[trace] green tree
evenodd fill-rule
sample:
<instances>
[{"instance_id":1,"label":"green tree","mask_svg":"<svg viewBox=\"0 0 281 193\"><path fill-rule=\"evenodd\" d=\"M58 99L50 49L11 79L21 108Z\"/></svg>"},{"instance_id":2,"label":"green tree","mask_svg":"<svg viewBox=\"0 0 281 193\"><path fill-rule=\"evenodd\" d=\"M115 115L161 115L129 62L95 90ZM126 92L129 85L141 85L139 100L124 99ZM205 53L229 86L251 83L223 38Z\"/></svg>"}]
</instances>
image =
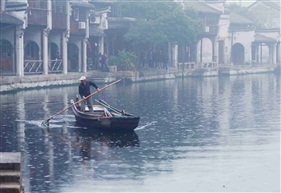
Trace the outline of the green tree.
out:
<instances>
[{"instance_id":1,"label":"green tree","mask_svg":"<svg viewBox=\"0 0 281 193\"><path fill-rule=\"evenodd\" d=\"M109 60L109 64L112 65L116 65L118 70L120 71L124 71L128 70L130 71L134 71L136 68L135 63L136 65L136 57L134 53L126 51L127 50L122 50L118 51L118 56L110 56Z\"/></svg>"},{"instance_id":2,"label":"green tree","mask_svg":"<svg viewBox=\"0 0 281 193\"><path fill-rule=\"evenodd\" d=\"M122 11L122 15L125 16L136 18L136 23L129 30L126 34L125 37L126 40L132 42L136 45L142 44L143 45L151 44L156 46L164 43L171 42L176 42L180 44L186 44L193 43L196 39L197 34L199 31L199 21L198 17L196 13L189 10L184 10L180 4L172 1L166 0L167 1L160 0L162 1L154 1L150 2L144 1L132 1L120 2L120 6Z\"/></svg>"}]
</instances>

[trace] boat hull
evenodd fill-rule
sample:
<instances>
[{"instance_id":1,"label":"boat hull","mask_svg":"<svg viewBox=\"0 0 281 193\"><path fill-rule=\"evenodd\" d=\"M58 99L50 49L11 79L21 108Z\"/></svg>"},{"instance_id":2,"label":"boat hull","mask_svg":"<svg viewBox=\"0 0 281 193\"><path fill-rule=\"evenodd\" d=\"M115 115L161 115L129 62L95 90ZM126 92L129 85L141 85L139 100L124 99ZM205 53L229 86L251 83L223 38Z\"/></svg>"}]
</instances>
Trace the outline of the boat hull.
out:
<instances>
[{"instance_id":1,"label":"boat hull","mask_svg":"<svg viewBox=\"0 0 281 193\"><path fill-rule=\"evenodd\" d=\"M140 118L129 114L120 116L118 115L109 117L104 115L103 112L83 112L77 109L76 105L72 105L72 110L74 114L78 125L85 127L102 130L118 132L123 132L134 131L134 130L138 125Z\"/></svg>"}]
</instances>

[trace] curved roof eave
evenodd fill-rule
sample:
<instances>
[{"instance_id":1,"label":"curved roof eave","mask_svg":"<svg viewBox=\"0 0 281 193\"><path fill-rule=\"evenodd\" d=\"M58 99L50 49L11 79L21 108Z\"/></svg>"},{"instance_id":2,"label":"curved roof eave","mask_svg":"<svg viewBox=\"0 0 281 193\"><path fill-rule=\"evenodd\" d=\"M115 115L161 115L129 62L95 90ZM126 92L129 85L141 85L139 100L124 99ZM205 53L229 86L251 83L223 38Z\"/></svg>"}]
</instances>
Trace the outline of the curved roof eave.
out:
<instances>
[{"instance_id":1,"label":"curved roof eave","mask_svg":"<svg viewBox=\"0 0 281 193\"><path fill-rule=\"evenodd\" d=\"M189 2L189 1L184 3L185 8L192 8L197 11L203 13L207 13L219 15L223 13L222 12L216 9L211 7L204 3L200 2L193 1Z\"/></svg>"},{"instance_id":2,"label":"curved roof eave","mask_svg":"<svg viewBox=\"0 0 281 193\"><path fill-rule=\"evenodd\" d=\"M259 34L256 34L255 37L255 42L276 42L277 40L273 38L267 37L263 35Z\"/></svg>"},{"instance_id":3,"label":"curved roof eave","mask_svg":"<svg viewBox=\"0 0 281 193\"><path fill-rule=\"evenodd\" d=\"M11 24L20 25L24 23L23 21L17 18L6 13L0 13L0 23L9 24Z\"/></svg>"}]
</instances>

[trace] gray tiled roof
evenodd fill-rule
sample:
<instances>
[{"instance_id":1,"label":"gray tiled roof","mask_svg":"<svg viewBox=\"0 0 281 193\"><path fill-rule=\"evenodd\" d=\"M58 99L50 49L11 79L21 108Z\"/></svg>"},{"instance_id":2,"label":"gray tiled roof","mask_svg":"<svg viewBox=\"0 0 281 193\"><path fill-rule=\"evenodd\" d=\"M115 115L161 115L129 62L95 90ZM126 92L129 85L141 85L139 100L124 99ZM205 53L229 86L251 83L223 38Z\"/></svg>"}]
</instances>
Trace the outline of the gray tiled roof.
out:
<instances>
[{"instance_id":1,"label":"gray tiled roof","mask_svg":"<svg viewBox=\"0 0 281 193\"><path fill-rule=\"evenodd\" d=\"M269 7L276 10L281 11L280 4L280 2L278 1L262 0L258 0L252 4L247 8L250 9L255 5L259 3L261 3L268 7Z\"/></svg>"},{"instance_id":2,"label":"gray tiled roof","mask_svg":"<svg viewBox=\"0 0 281 193\"><path fill-rule=\"evenodd\" d=\"M255 42L276 42L276 39L268 37L265 36L260 34L256 34L255 37Z\"/></svg>"},{"instance_id":3,"label":"gray tiled roof","mask_svg":"<svg viewBox=\"0 0 281 193\"><path fill-rule=\"evenodd\" d=\"M23 24L23 21L17 18L6 13L0 13L0 23L9 24L14 24L18 25Z\"/></svg>"},{"instance_id":4,"label":"gray tiled roof","mask_svg":"<svg viewBox=\"0 0 281 193\"><path fill-rule=\"evenodd\" d=\"M95 5L91 4L92 3L80 2L71 2L70 4L73 6L86 8L91 9L95 8Z\"/></svg>"},{"instance_id":5,"label":"gray tiled roof","mask_svg":"<svg viewBox=\"0 0 281 193\"><path fill-rule=\"evenodd\" d=\"M242 16L234 12L231 12L230 17L230 23L237 24L253 24L254 22L249 19Z\"/></svg>"},{"instance_id":6,"label":"gray tiled roof","mask_svg":"<svg viewBox=\"0 0 281 193\"><path fill-rule=\"evenodd\" d=\"M195 10L199 12L206 13L217 14L221 14L221 11L218 10L213 8L202 2L196 1L185 1L184 4L185 8L193 8Z\"/></svg>"}]
</instances>

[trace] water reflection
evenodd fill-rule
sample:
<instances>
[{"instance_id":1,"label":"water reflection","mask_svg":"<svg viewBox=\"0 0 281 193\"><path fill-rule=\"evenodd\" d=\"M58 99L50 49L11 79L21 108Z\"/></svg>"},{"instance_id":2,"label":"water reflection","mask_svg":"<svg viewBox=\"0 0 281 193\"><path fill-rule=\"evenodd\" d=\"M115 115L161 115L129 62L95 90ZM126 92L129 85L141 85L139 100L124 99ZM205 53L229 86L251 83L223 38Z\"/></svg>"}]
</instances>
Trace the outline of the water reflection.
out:
<instances>
[{"instance_id":1,"label":"water reflection","mask_svg":"<svg viewBox=\"0 0 281 193\"><path fill-rule=\"evenodd\" d=\"M24 91L1 94L0 98L1 106L0 151L23 151L23 174L25 190L32 193L43 192L53 193L62 192L115 192L117 186L119 191L130 192L142 191L147 192L213 191L218 192L224 191L223 184L230 191L276 191L280 187L280 78L272 75L256 75L254 76L228 77L201 79L182 79L154 82L148 82L129 85L120 84L96 95L95 99L101 98L120 109L124 109L142 117L139 126L135 132L127 134L112 134L77 126L72 111L65 111L51 120L49 130L42 128L41 123L52 115L67 107L77 93L77 86Z\"/></svg>"},{"instance_id":2,"label":"water reflection","mask_svg":"<svg viewBox=\"0 0 281 193\"><path fill-rule=\"evenodd\" d=\"M104 153L102 151L107 148L112 148L133 147L138 147L139 145L139 140L138 136L135 132L123 133L110 133L104 132L90 128L82 129L83 128L78 128L73 131L76 135L76 144L79 146L81 155L83 159L91 159L98 158L100 153ZM97 148L101 149L99 150L101 151L97 151Z\"/></svg>"}]
</instances>

